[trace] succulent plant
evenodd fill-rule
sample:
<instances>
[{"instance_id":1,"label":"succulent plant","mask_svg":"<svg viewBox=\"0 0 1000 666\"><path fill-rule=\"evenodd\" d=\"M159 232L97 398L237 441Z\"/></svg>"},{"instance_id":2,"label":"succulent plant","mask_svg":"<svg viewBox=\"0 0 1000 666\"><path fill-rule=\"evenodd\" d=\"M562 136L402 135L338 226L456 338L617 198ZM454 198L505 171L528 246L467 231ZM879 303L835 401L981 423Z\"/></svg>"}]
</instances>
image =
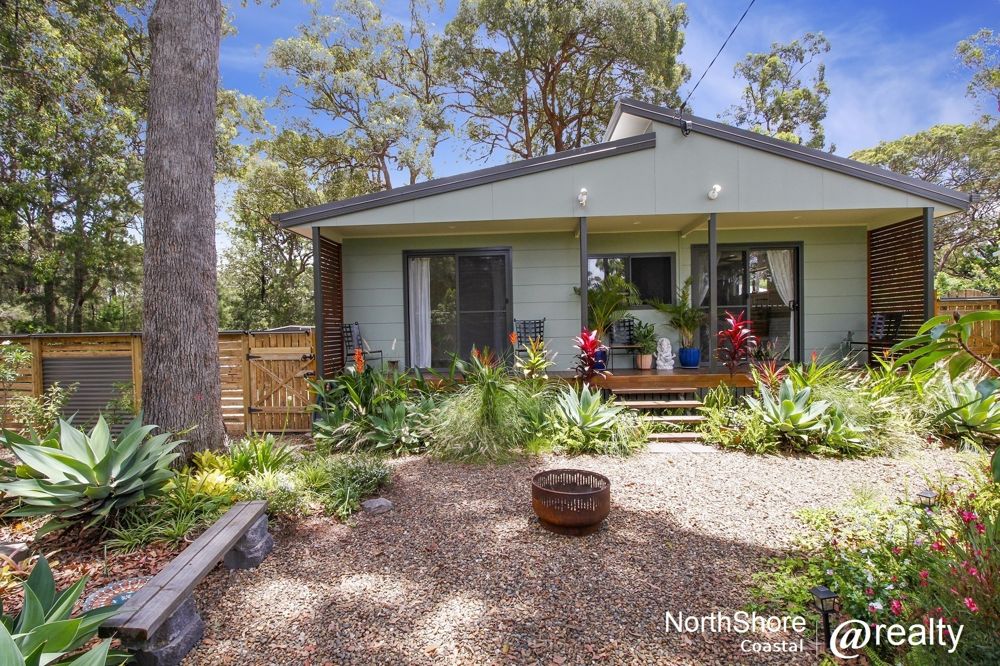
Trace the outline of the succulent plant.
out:
<instances>
[{"instance_id":1,"label":"succulent plant","mask_svg":"<svg viewBox=\"0 0 1000 666\"><path fill-rule=\"evenodd\" d=\"M51 515L51 519L37 532L39 536L80 522L85 530L104 520L113 512L161 493L164 486L175 474L169 465L180 454L173 451L181 442L168 432L149 437L156 425L142 426L140 417L125 427L117 440L113 437L105 420L101 416L89 435L60 420L57 439L32 440L10 433L4 433L4 442L21 463L15 468L17 479L0 482L0 489L9 496L20 500L20 505L6 515L17 517Z\"/></svg>"},{"instance_id":2,"label":"succulent plant","mask_svg":"<svg viewBox=\"0 0 1000 666\"><path fill-rule=\"evenodd\" d=\"M744 398L752 410L759 413L764 422L770 427L787 437L807 439L812 435L820 435L825 431L827 424L826 414L830 405L827 401L819 400L810 402L811 389L807 387L796 391L790 379L786 378L782 383L777 396L773 396L770 389L763 385L759 385L760 401L748 396Z\"/></svg>"},{"instance_id":3,"label":"succulent plant","mask_svg":"<svg viewBox=\"0 0 1000 666\"><path fill-rule=\"evenodd\" d=\"M51 569L44 557L40 557L23 586L24 604L18 616L0 615L0 662L6 666L46 665L57 666L99 666L124 662L128 655L123 653L109 653L110 641L105 641L82 655L64 659L64 655L78 650L93 638L100 624L120 610L114 606L96 609L76 616L71 616L87 582L87 577L81 579L61 593L57 593Z\"/></svg>"}]
</instances>

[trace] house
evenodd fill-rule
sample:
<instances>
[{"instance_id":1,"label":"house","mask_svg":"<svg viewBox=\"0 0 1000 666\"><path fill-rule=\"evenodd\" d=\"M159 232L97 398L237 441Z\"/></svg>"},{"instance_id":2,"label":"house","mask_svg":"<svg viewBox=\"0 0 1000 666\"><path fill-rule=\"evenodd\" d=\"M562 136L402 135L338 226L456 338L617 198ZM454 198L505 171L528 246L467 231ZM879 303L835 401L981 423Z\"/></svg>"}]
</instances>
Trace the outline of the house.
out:
<instances>
[{"instance_id":1,"label":"house","mask_svg":"<svg viewBox=\"0 0 1000 666\"><path fill-rule=\"evenodd\" d=\"M572 341L588 318L580 288L613 272L633 280L645 297L669 299L690 275L694 300L710 318L702 337L704 364L714 365L714 331L727 310L745 309L758 334L793 361L837 350L850 331L855 339L867 339L869 322L881 312L903 317L899 335L910 333L933 311L933 220L969 207L969 195L830 154L634 100L618 102L602 143L277 215L280 226L312 238L315 256L316 322L324 375L335 373L345 362L341 323L359 321L366 343L404 366L443 366L452 353L467 354L473 344L504 348L514 319L545 319L545 339L563 369L573 364ZM660 334L674 336L657 310L636 308L635 317L657 323Z\"/></svg>"}]
</instances>

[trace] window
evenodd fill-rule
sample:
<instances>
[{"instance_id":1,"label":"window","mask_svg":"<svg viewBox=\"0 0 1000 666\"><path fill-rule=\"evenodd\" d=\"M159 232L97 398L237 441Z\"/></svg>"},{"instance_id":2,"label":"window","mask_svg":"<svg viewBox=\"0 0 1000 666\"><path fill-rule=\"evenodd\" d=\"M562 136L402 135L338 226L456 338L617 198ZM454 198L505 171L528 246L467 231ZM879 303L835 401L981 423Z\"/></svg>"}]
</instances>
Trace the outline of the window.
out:
<instances>
[{"instance_id":1,"label":"window","mask_svg":"<svg viewBox=\"0 0 1000 666\"><path fill-rule=\"evenodd\" d=\"M591 255L588 260L588 283L591 288L596 287L608 276L618 276L628 280L636 286L643 301L654 300L669 303L674 301L674 277L673 254L635 254L631 255Z\"/></svg>"}]
</instances>

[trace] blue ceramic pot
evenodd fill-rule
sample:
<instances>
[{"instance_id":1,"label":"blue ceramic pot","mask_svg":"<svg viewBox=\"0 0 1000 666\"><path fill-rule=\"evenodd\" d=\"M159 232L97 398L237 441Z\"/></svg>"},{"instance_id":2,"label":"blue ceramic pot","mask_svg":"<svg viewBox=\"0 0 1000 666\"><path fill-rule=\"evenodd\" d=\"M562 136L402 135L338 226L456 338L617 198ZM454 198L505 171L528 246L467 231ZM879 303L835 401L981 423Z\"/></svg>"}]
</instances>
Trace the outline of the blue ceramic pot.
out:
<instances>
[{"instance_id":1,"label":"blue ceramic pot","mask_svg":"<svg viewBox=\"0 0 1000 666\"><path fill-rule=\"evenodd\" d=\"M600 370L606 369L607 358L608 350L598 350L595 354L595 369Z\"/></svg>"},{"instance_id":2,"label":"blue ceramic pot","mask_svg":"<svg viewBox=\"0 0 1000 666\"><path fill-rule=\"evenodd\" d=\"M681 347L678 351L678 357L682 368L698 368L700 364L700 358L701 352L700 348L687 348Z\"/></svg>"}]
</instances>

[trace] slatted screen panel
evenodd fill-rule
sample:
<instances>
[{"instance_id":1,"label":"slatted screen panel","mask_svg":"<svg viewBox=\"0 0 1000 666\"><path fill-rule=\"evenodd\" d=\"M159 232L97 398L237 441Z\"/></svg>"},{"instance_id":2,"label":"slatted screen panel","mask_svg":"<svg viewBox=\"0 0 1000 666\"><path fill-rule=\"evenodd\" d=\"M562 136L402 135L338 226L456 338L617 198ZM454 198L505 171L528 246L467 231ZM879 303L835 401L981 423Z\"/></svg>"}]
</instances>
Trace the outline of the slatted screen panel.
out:
<instances>
[{"instance_id":1,"label":"slatted screen panel","mask_svg":"<svg viewBox=\"0 0 1000 666\"><path fill-rule=\"evenodd\" d=\"M323 377L330 377L341 371L345 365L343 337L341 327L344 321L343 314L343 277L341 244L319 236L319 276L318 285L321 293L316 295L321 307L319 327L322 332L322 338L318 345L322 356L320 365Z\"/></svg>"},{"instance_id":2,"label":"slatted screen panel","mask_svg":"<svg viewBox=\"0 0 1000 666\"><path fill-rule=\"evenodd\" d=\"M874 313L902 313L902 323L895 341L905 339L914 335L919 327L927 319L925 310L927 302L925 253L927 241L923 219L919 218L868 231L868 309L869 323ZM892 346L892 341L874 342L870 345L873 354Z\"/></svg>"}]
</instances>

